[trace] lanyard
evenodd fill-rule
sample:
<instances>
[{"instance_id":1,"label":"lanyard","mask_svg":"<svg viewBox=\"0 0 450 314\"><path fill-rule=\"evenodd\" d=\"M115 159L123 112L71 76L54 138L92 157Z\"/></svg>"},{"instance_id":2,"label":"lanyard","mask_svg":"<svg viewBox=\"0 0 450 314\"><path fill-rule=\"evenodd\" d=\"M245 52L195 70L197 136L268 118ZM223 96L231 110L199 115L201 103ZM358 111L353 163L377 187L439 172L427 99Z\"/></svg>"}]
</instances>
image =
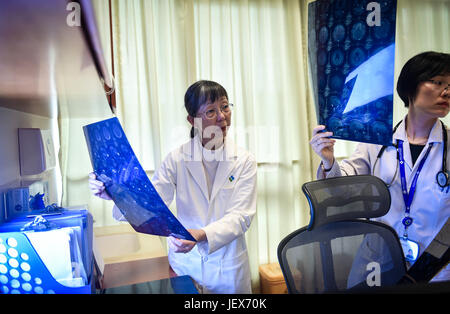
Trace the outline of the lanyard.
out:
<instances>
[{"instance_id":1,"label":"lanyard","mask_svg":"<svg viewBox=\"0 0 450 314\"><path fill-rule=\"evenodd\" d=\"M422 159L416 172L411 185L409 193L408 194L407 188L405 170L403 150L403 140L397 140L398 146L399 160L400 168L400 172L402 191L404 201L406 209L405 210L405 218L401 221L405 228L404 237L407 238L407 234L406 229L412 224L413 220L410 216L410 207L412 203L414 197L417 181L424 164L428 156L433 145L433 143L430 143L425 155Z\"/></svg>"}]
</instances>

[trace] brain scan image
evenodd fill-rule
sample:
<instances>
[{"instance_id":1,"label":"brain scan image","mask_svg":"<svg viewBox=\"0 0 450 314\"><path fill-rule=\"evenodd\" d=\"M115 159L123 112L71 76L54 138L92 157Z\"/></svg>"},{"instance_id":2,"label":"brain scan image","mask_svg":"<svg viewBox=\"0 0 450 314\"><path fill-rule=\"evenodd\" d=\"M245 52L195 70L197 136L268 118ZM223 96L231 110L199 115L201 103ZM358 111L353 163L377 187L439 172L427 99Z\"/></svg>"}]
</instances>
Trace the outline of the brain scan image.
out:
<instances>
[{"instance_id":1,"label":"brain scan image","mask_svg":"<svg viewBox=\"0 0 450 314\"><path fill-rule=\"evenodd\" d=\"M309 60L312 77L312 84L318 123L325 125L327 131L332 131L334 138L385 145L390 145L392 141L392 125L394 80L396 1L334 0L318 0L308 4L308 44Z\"/></svg>"}]
</instances>

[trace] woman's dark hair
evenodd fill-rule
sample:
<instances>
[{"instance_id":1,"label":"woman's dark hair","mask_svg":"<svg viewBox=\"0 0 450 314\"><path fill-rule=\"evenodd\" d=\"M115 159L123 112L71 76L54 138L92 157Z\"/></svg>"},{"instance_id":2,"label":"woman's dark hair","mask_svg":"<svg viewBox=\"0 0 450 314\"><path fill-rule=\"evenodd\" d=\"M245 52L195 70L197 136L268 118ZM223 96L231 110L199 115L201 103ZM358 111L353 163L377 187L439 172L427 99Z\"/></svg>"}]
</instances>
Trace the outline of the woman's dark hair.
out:
<instances>
[{"instance_id":1,"label":"woman's dark hair","mask_svg":"<svg viewBox=\"0 0 450 314\"><path fill-rule=\"evenodd\" d=\"M433 77L439 75L450 75L450 54L428 51L417 55L408 60L402 69L397 82L397 92L404 103L405 107L409 107L409 103L413 101L417 94L417 88L420 83L429 80Z\"/></svg>"},{"instance_id":2,"label":"woman's dark hair","mask_svg":"<svg viewBox=\"0 0 450 314\"><path fill-rule=\"evenodd\" d=\"M196 117L198 111L201 106L206 103L213 103L221 98L225 96L228 100L228 96L226 90L219 84L215 82L206 80L200 80L191 85L186 91L184 101L186 110L191 117ZM195 131L194 127L191 128L190 136L192 139L195 135Z\"/></svg>"}]
</instances>

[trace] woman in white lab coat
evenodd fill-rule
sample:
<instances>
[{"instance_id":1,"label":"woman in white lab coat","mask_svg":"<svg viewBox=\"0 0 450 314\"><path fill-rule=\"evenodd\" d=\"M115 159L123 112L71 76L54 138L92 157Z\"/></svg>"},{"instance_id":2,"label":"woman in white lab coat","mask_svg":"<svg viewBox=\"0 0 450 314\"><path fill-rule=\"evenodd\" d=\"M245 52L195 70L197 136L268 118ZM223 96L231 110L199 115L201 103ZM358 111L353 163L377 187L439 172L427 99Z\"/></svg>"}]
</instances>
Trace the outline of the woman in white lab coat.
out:
<instances>
[{"instance_id":1,"label":"woman in white lab coat","mask_svg":"<svg viewBox=\"0 0 450 314\"><path fill-rule=\"evenodd\" d=\"M360 143L351 157L339 163L335 161L333 150L335 140L330 138L332 132L321 132L326 128L322 125L315 128L310 143L314 151L321 157L322 161L317 173L317 179L345 175L356 175L371 174L377 176L389 185L391 197L391 207L386 215L376 219L389 225L395 229L401 241L413 241L419 245L419 255L408 259L411 265L428 246L450 216L450 186L441 187L437 181L437 174L442 170L445 131L449 139L450 133L439 120L449 114L450 90L450 54L425 52L410 59L403 68L398 79L397 90L400 97L408 108L408 113L393 134L393 143L403 151L404 169L407 193L411 192L410 188L419 168L422 168L417 178L414 196L410 204L403 199L401 165L397 157L397 150L395 146L386 147L381 157L377 157L382 147L379 145ZM446 267L435 279L450 280L450 267ZM447 141L447 178L450 164L449 144ZM446 174L440 174L441 184ZM406 206L409 205L409 213Z\"/></svg>"},{"instance_id":2,"label":"woman in white lab coat","mask_svg":"<svg viewBox=\"0 0 450 314\"><path fill-rule=\"evenodd\" d=\"M168 206L176 195L177 217L198 242L195 242L169 237L169 262L173 270L179 275L188 275L192 277L201 293L251 293L251 277L245 235L256 212L256 162L252 155L236 145L225 136L231 124L231 107L226 90L220 84L210 81L198 81L189 87L185 96L185 107L188 113L187 119L192 126L191 133L191 140L169 153L152 178L152 184ZM107 198L102 183L96 180L94 174L90 180L91 189L95 195ZM114 215L120 219L120 212L114 207Z\"/></svg>"}]
</instances>

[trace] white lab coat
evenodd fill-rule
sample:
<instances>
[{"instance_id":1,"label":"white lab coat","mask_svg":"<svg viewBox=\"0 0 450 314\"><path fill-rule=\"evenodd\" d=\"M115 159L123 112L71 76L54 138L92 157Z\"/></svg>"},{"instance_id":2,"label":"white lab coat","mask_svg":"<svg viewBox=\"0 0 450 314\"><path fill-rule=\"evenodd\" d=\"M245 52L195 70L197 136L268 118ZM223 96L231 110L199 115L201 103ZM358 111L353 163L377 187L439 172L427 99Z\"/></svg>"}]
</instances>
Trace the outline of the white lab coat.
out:
<instances>
[{"instance_id":1,"label":"white lab coat","mask_svg":"<svg viewBox=\"0 0 450 314\"><path fill-rule=\"evenodd\" d=\"M413 166L404 119L393 136L394 143L398 139L403 140L406 179L408 188L408 193L412 181L421 160L424 156L430 142L434 142L433 146L418 179L416 190L409 214L414 220L413 224L408 228L408 238L419 243L419 256L425 250L442 227L450 215L450 187L442 188L437 185L436 176L442 167L443 147L442 124L437 120L430 133L428 142ZM358 175L371 174L377 176L389 185L398 165L396 148L392 146L388 147L376 164L375 169L372 169L382 145L360 143L351 157L339 164L335 162L331 169L325 177L331 177L343 175ZM400 171L398 168L396 177L390 187L391 201L391 206L389 211L385 216L375 219L391 226L399 236L403 236L404 228L402 223L405 213L405 206L401 188ZM450 264L433 279L437 280L450 280ZM321 180L325 175L320 166L316 176ZM447 154L447 168L450 163L450 152ZM450 133L447 129L448 138Z\"/></svg>"},{"instance_id":2,"label":"white lab coat","mask_svg":"<svg viewBox=\"0 0 450 314\"><path fill-rule=\"evenodd\" d=\"M253 156L227 139L223 151L223 161L219 162L210 198L202 161L202 149L200 139L196 137L170 153L156 172L152 179L152 183L166 204L170 205L176 193L176 200L177 218L188 229L204 229L208 241L199 243L188 253L176 253L169 249L169 262L174 271L179 275L190 275L203 289L203 293L251 293L250 269L244 233L247 231L256 212L256 163Z\"/></svg>"}]
</instances>

